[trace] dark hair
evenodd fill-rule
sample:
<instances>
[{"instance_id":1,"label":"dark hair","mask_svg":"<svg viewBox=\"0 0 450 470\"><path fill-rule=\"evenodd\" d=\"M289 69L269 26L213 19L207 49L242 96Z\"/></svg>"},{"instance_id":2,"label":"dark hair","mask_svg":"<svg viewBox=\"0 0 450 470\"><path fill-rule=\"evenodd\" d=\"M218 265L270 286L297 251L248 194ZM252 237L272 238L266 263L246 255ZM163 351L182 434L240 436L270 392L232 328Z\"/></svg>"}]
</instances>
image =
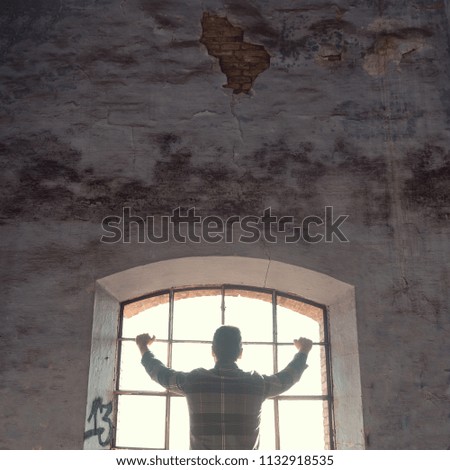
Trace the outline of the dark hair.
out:
<instances>
[{"instance_id":1,"label":"dark hair","mask_svg":"<svg viewBox=\"0 0 450 470\"><path fill-rule=\"evenodd\" d=\"M240 330L236 327L232 326L221 326L216 331L214 335L212 349L219 362L235 362L238 358L241 352L242 347Z\"/></svg>"}]
</instances>

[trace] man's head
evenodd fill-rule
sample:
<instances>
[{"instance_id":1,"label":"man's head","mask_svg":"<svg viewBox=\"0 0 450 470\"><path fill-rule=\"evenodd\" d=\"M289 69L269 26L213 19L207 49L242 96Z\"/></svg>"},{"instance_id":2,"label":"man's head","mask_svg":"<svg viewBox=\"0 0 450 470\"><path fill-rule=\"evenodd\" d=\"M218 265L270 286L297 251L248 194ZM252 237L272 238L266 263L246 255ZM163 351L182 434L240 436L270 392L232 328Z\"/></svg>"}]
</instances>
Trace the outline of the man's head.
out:
<instances>
[{"instance_id":1,"label":"man's head","mask_svg":"<svg viewBox=\"0 0 450 470\"><path fill-rule=\"evenodd\" d=\"M240 330L236 327L232 326L221 326L216 331L213 338L212 352L217 361L224 363L228 363L235 362L242 354L242 343Z\"/></svg>"}]
</instances>

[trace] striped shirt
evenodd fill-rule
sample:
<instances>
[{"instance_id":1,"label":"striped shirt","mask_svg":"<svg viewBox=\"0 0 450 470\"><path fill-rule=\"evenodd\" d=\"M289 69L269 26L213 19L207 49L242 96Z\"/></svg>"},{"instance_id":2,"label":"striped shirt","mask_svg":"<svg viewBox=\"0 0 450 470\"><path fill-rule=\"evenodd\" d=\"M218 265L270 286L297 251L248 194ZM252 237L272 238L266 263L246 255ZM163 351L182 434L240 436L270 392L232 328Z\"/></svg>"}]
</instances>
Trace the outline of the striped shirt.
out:
<instances>
[{"instance_id":1,"label":"striped shirt","mask_svg":"<svg viewBox=\"0 0 450 470\"><path fill-rule=\"evenodd\" d=\"M148 350L142 357L142 364L152 379L170 391L186 397L190 416L190 448L194 450L237 450L258 449L261 408L263 401L267 398L276 396L287 390L299 380L306 367L307 354L298 352L285 369L274 375L262 375L255 372L245 372L238 368L237 363L227 364L216 363L213 369L208 370L201 368L188 372L177 372L165 366Z\"/></svg>"}]
</instances>

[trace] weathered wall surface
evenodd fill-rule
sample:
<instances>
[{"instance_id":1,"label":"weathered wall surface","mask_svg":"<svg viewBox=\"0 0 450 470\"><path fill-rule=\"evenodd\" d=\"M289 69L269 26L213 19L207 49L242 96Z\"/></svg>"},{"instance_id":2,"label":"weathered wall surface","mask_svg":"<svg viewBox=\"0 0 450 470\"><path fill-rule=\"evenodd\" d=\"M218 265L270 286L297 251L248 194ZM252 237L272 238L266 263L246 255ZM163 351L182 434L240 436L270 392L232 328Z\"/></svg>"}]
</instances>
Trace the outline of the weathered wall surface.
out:
<instances>
[{"instance_id":1,"label":"weathered wall surface","mask_svg":"<svg viewBox=\"0 0 450 470\"><path fill-rule=\"evenodd\" d=\"M23 0L4 0L0 13L0 67L1 239L0 448L82 448L95 280L116 272L153 261L183 256L236 255L276 259L321 272L356 286L365 430L368 448L446 448L450 447L449 280L450 74L448 2L422 0L273 1ZM202 216L260 215L269 205L275 214L295 217L296 222L311 214L323 216L325 206L334 206L334 213L350 215L343 227L349 243L187 243L101 244L101 220L108 215L120 215L126 205L142 216L167 215L177 207L195 207ZM270 67L257 72L249 93L232 93L240 87L223 88L227 81L221 59L210 54L201 39L203 13L227 17L230 24L244 33L242 41L270 54ZM237 54L244 64L227 68L236 83L249 83L244 72L255 69L246 54Z\"/></svg>"}]
</instances>

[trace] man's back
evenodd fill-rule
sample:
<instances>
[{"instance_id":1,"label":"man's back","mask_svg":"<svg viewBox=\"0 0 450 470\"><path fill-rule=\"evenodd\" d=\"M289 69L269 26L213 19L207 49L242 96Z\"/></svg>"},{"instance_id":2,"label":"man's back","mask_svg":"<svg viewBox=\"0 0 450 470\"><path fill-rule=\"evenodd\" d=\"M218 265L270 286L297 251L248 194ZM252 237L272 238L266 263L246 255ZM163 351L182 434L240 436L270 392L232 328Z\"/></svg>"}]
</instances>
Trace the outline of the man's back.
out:
<instances>
[{"instance_id":1,"label":"man's back","mask_svg":"<svg viewBox=\"0 0 450 470\"><path fill-rule=\"evenodd\" d=\"M307 353L298 352L285 369L274 375L261 375L255 372L243 372L234 362L222 363L218 361L213 369L196 369L190 372L180 372L167 368L149 351L143 351L142 363L150 377L168 390L186 397L190 416L190 448L196 450L246 450L257 449L259 445L259 429L262 403L267 398L279 395L288 389L299 380L303 372L307 367L306 363Z\"/></svg>"},{"instance_id":2,"label":"man's back","mask_svg":"<svg viewBox=\"0 0 450 470\"><path fill-rule=\"evenodd\" d=\"M259 434L261 406L265 398L265 390L264 377L254 372L245 372L239 369L236 364L222 366L216 363L216 367L210 370L197 369L186 375L184 391L188 403L190 419L190 449L204 450L229 449L257 449L259 444Z\"/></svg>"}]
</instances>

